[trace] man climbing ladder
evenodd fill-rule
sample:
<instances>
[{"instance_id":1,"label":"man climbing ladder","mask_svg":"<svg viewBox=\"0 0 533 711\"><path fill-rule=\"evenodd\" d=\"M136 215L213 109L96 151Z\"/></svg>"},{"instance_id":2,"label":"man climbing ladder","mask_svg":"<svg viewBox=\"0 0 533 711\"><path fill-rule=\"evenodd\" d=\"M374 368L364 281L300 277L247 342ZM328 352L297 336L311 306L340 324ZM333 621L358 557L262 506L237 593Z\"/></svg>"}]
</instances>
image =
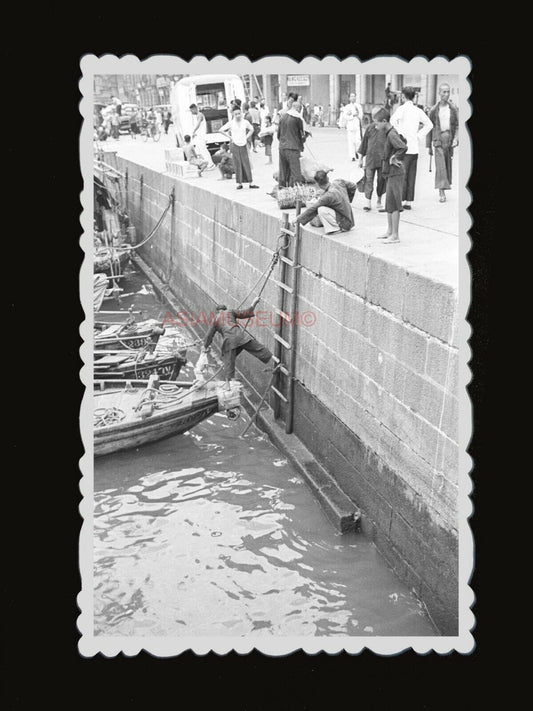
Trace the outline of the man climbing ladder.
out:
<instances>
[{"instance_id":1,"label":"man climbing ladder","mask_svg":"<svg viewBox=\"0 0 533 711\"><path fill-rule=\"evenodd\" d=\"M253 317L255 308L260 299L259 295L253 301L249 308L244 310L235 310L229 309L224 305L217 305L216 310L216 317L208 332L204 342L203 352L207 353L211 345L215 333L219 332L223 338L221 349L226 382L234 378L236 358L244 349L267 365L272 358L272 354L269 349L254 338L237 321L241 319L249 319Z\"/></svg>"}]
</instances>

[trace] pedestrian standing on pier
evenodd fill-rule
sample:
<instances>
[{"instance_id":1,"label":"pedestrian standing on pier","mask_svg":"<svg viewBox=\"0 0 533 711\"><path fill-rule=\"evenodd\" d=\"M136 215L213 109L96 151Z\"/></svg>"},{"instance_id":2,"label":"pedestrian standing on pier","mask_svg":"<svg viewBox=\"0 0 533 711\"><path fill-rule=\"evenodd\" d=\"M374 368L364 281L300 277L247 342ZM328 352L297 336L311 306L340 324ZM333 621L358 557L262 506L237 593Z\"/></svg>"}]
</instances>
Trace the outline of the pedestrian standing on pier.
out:
<instances>
[{"instance_id":1,"label":"pedestrian standing on pier","mask_svg":"<svg viewBox=\"0 0 533 711\"><path fill-rule=\"evenodd\" d=\"M172 122L172 115L170 111L166 111L164 115L163 123L164 129L166 136L168 133L168 129L170 125Z\"/></svg>"},{"instance_id":2,"label":"pedestrian standing on pier","mask_svg":"<svg viewBox=\"0 0 533 711\"><path fill-rule=\"evenodd\" d=\"M446 202L446 196L445 191L451 189L452 177L452 164L453 150L458 144L458 112L456 108L450 101L450 85L444 82L439 88L440 101L430 110L429 117L433 124L433 128L427 135L427 144L430 155L435 155L435 188L439 190L439 202Z\"/></svg>"},{"instance_id":3,"label":"pedestrian standing on pier","mask_svg":"<svg viewBox=\"0 0 533 711\"><path fill-rule=\"evenodd\" d=\"M231 139L230 149L232 153L237 185L237 189L242 189L244 183L249 183L249 188L258 188L259 186L253 184L252 173L247 146L247 142L253 133L253 129L250 123L244 119L240 108L235 108L232 115L232 119L220 128L219 132Z\"/></svg>"},{"instance_id":4,"label":"pedestrian standing on pier","mask_svg":"<svg viewBox=\"0 0 533 711\"><path fill-rule=\"evenodd\" d=\"M273 163L272 158L272 145L274 136L275 128L272 124L271 117L267 116L262 130L259 135L265 148L265 155L268 159L267 161L267 165L271 165Z\"/></svg>"},{"instance_id":5,"label":"pedestrian standing on pier","mask_svg":"<svg viewBox=\"0 0 533 711\"><path fill-rule=\"evenodd\" d=\"M112 98L113 105L119 117L121 116L122 112L122 102L118 97L114 96Z\"/></svg>"},{"instance_id":6,"label":"pedestrian standing on pier","mask_svg":"<svg viewBox=\"0 0 533 711\"><path fill-rule=\"evenodd\" d=\"M260 100L259 109L261 124L261 129L263 129L265 124L266 117L270 117L270 112L268 107L266 104L265 99Z\"/></svg>"},{"instance_id":7,"label":"pedestrian standing on pier","mask_svg":"<svg viewBox=\"0 0 533 711\"><path fill-rule=\"evenodd\" d=\"M407 140L407 151L404 161L405 175L402 196L403 200L403 209L410 210L414 199L419 149L419 139L424 138L434 125L424 111L413 103L416 93L415 88L407 86L401 90L404 97L404 102L395 112L390 120L391 125Z\"/></svg>"},{"instance_id":8,"label":"pedestrian standing on pier","mask_svg":"<svg viewBox=\"0 0 533 711\"><path fill-rule=\"evenodd\" d=\"M305 182L301 174L300 161L300 155L304 148L305 134L305 130L303 121L301 117L301 105L296 100L290 107L281 117L278 128L277 136L279 141L279 175L278 177L279 187L291 187L298 183Z\"/></svg>"},{"instance_id":9,"label":"pedestrian standing on pier","mask_svg":"<svg viewBox=\"0 0 533 711\"><path fill-rule=\"evenodd\" d=\"M117 111L113 108L110 119L111 130L111 134L114 139L118 140L120 135L119 131L120 123L120 117Z\"/></svg>"},{"instance_id":10,"label":"pedestrian standing on pier","mask_svg":"<svg viewBox=\"0 0 533 711\"><path fill-rule=\"evenodd\" d=\"M220 333L223 338L221 352L224 365L224 375L227 383L235 377L235 366L237 357L244 349L265 364L269 363L272 357L270 350L256 339L238 324L238 320L253 318L255 308L260 299L256 297L249 308L244 310L228 310L225 305L218 305L214 322L210 327L204 342L203 352L207 354L215 334Z\"/></svg>"},{"instance_id":11,"label":"pedestrian standing on pier","mask_svg":"<svg viewBox=\"0 0 533 711\"><path fill-rule=\"evenodd\" d=\"M387 180L385 211L387 212L388 226L387 232L379 238L385 244L399 243L399 226L400 212L402 208L402 194L405 171L403 164L404 157L407 151L407 144L390 123L390 112L382 107L375 115L374 121L378 130L383 132L385 136L384 160L382 166L382 175Z\"/></svg>"},{"instance_id":12,"label":"pedestrian standing on pier","mask_svg":"<svg viewBox=\"0 0 533 711\"><path fill-rule=\"evenodd\" d=\"M340 179L335 180L330 183L327 173L320 169L314 176L317 184L324 192L315 202L309 202L309 207L294 220L293 225L300 224L304 225L311 221L314 226L324 226L324 234L332 234L340 232L350 231L354 226L354 218L351 204L357 189L357 183Z\"/></svg>"},{"instance_id":13,"label":"pedestrian standing on pier","mask_svg":"<svg viewBox=\"0 0 533 711\"><path fill-rule=\"evenodd\" d=\"M260 112L256 105L255 101L252 101L249 109L249 113L251 120L250 122L253 128L253 133L251 139L252 146L253 152L257 152L256 144L259 140L259 134L261 126L261 119Z\"/></svg>"},{"instance_id":14,"label":"pedestrian standing on pier","mask_svg":"<svg viewBox=\"0 0 533 711\"><path fill-rule=\"evenodd\" d=\"M198 108L196 104L191 104L189 108L192 114L195 124L191 136L199 153L207 162L209 168L214 166L211 156L207 148L206 140L207 128L206 120L204 115Z\"/></svg>"},{"instance_id":15,"label":"pedestrian standing on pier","mask_svg":"<svg viewBox=\"0 0 533 711\"><path fill-rule=\"evenodd\" d=\"M355 161L362 138L362 132L363 110L361 104L356 101L356 93L351 93L349 102L344 109L344 119L346 130L349 157Z\"/></svg>"},{"instance_id":16,"label":"pedestrian standing on pier","mask_svg":"<svg viewBox=\"0 0 533 711\"><path fill-rule=\"evenodd\" d=\"M130 115L130 133L135 140L137 134L141 133L140 132L139 123L140 125L140 116L138 108L134 108Z\"/></svg>"},{"instance_id":17,"label":"pedestrian standing on pier","mask_svg":"<svg viewBox=\"0 0 533 711\"><path fill-rule=\"evenodd\" d=\"M365 163L364 188L366 204L362 209L367 212L371 210L371 202L374 186L374 182L376 179L377 206L378 210L381 208L381 197L385 193L386 183L382 175L382 165L384 154L386 138L384 132L379 130L373 120L382 107L374 107L372 110L372 121L367 128L364 134L363 139L359 148L359 166L362 167L363 158Z\"/></svg>"}]
</instances>

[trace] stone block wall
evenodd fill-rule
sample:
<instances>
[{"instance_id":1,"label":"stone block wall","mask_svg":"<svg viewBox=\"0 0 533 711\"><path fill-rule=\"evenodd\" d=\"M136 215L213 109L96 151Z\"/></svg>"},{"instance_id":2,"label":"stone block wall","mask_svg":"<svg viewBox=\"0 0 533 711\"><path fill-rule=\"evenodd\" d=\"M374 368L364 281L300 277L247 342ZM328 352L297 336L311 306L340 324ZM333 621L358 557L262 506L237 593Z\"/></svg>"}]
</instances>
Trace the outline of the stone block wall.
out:
<instances>
[{"instance_id":1,"label":"stone block wall","mask_svg":"<svg viewBox=\"0 0 533 711\"><path fill-rule=\"evenodd\" d=\"M362 510L364 528L401 577L418 592L443 634L457 634L458 576L457 500L458 496L458 407L457 288L363 249L303 228L298 312L311 312L313 324L298 326L294 431ZM280 217L212 193L200 184L160 174L120 158L114 158L117 169L128 172L128 209L136 227L139 242L157 222L173 188L176 201L157 234L139 253L187 309L208 314L219 301L234 307L243 301L268 265L279 238ZM280 288L270 282L262 295L260 323L250 326L250 332L274 351L275 341L269 323L278 321ZM245 354L239 360L240 375L260 394L268 378L257 360ZM283 335L290 340L290 327Z\"/></svg>"}]
</instances>

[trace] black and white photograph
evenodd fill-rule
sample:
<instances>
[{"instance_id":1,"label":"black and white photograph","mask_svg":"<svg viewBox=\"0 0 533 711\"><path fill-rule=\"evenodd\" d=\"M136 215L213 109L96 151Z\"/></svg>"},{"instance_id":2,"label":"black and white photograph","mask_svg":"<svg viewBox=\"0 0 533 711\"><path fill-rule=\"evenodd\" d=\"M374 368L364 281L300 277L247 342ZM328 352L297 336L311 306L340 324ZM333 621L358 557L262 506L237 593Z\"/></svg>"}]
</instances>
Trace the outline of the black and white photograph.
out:
<instances>
[{"instance_id":1,"label":"black and white photograph","mask_svg":"<svg viewBox=\"0 0 533 711\"><path fill-rule=\"evenodd\" d=\"M84 311L81 379L86 389L80 413L83 444L81 496L79 653L84 656L150 653L163 658L191 650L199 654L258 651L269 655L370 650L388 655L406 650L468 653L473 647L473 543L469 523L472 462L467 452L471 429L468 311L471 279L468 265L471 143L466 124L471 113L468 58L378 56L372 60L269 57L257 60L156 55L149 58L84 55L80 62L80 163L84 181L80 236L85 256L80 275L80 298Z\"/></svg>"}]
</instances>

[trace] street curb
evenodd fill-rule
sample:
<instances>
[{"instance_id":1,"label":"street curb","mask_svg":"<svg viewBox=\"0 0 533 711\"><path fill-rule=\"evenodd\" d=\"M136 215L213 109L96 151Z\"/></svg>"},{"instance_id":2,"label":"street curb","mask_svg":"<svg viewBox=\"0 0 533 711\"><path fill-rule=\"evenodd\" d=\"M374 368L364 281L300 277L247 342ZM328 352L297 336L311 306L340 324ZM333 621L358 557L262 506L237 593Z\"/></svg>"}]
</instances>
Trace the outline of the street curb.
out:
<instances>
[{"instance_id":1,"label":"street curb","mask_svg":"<svg viewBox=\"0 0 533 711\"><path fill-rule=\"evenodd\" d=\"M361 512L322 466L318 462L304 444L294 435L289 435L284 432L274 418L271 410L268 406L265 410L258 413L256 422L260 429L266 433L272 442L287 458L302 477L313 493L327 517L341 533L345 533L360 530ZM180 310L180 305L174 302L174 297L170 290L138 254L134 254L131 259L146 275L162 299L166 300L176 313ZM249 415L253 415L257 407L247 394L243 392L244 406Z\"/></svg>"}]
</instances>

